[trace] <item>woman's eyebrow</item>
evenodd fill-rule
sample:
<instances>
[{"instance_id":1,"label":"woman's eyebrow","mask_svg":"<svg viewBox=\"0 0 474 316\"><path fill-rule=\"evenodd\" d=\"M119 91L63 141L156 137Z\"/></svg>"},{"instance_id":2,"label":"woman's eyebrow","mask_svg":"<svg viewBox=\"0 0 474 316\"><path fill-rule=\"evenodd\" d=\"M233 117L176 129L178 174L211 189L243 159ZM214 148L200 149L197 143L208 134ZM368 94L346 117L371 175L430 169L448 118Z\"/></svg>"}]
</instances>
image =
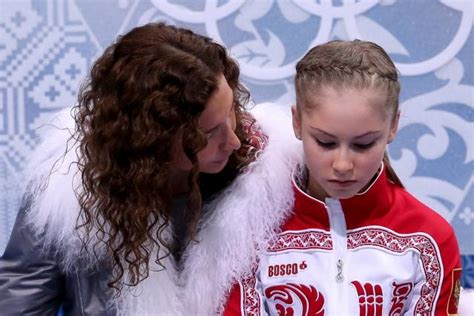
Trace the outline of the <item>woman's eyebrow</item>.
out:
<instances>
[{"instance_id":1,"label":"woman's eyebrow","mask_svg":"<svg viewBox=\"0 0 474 316\"><path fill-rule=\"evenodd\" d=\"M204 132L206 133L210 133L219 128L223 123L221 123L216 126Z\"/></svg>"}]
</instances>

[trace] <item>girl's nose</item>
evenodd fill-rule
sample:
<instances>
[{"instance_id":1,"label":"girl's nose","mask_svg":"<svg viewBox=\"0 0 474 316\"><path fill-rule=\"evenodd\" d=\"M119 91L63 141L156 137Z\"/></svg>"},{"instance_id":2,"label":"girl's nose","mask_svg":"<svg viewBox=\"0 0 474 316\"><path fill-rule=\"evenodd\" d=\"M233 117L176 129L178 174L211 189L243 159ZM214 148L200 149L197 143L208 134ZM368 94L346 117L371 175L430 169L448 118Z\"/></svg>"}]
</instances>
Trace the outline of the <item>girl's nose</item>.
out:
<instances>
[{"instance_id":1,"label":"girl's nose","mask_svg":"<svg viewBox=\"0 0 474 316\"><path fill-rule=\"evenodd\" d=\"M352 159L351 159L349 154L344 150L339 150L333 162L333 166L332 166L337 175L338 175L344 176L353 171L353 164Z\"/></svg>"}]
</instances>

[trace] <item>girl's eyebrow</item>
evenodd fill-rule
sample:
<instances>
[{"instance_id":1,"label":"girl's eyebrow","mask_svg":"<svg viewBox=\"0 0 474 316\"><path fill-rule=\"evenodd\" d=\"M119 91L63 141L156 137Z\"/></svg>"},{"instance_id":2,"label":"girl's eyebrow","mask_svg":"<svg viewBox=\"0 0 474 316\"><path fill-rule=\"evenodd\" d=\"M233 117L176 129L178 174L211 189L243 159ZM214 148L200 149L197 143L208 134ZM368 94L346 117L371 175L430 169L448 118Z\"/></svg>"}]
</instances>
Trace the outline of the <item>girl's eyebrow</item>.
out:
<instances>
[{"instance_id":1,"label":"girl's eyebrow","mask_svg":"<svg viewBox=\"0 0 474 316\"><path fill-rule=\"evenodd\" d=\"M383 131L381 130L376 130L374 131L369 131L361 135L355 136L354 139L358 139L371 135L377 135L381 133ZM333 136L332 134L318 128L309 126L311 129L318 132L326 135L330 137L337 138L334 134Z\"/></svg>"},{"instance_id":2,"label":"girl's eyebrow","mask_svg":"<svg viewBox=\"0 0 474 316\"><path fill-rule=\"evenodd\" d=\"M375 130L377 131L370 131L363 134L355 137L355 139L359 139L367 136L377 135L381 133L383 131L379 130Z\"/></svg>"},{"instance_id":3,"label":"girl's eyebrow","mask_svg":"<svg viewBox=\"0 0 474 316\"><path fill-rule=\"evenodd\" d=\"M320 133L324 134L328 136L332 137L336 138L334 137L337 137L325 131L315 127L311 127L310 125L310 129L314 131L316 131Z\"/></svg>"}]
</instances>

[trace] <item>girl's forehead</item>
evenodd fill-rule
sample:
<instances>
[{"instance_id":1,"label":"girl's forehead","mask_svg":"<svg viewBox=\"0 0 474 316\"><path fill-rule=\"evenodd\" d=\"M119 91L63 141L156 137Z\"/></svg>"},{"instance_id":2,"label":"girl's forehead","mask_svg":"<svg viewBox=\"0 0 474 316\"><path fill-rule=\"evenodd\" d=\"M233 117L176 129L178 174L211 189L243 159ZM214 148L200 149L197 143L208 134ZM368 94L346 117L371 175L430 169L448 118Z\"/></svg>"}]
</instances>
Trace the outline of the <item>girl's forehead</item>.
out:
<instances>
[{"instance_id":1,"label":"girl's forehead","mask_svg":"<svg viewBox=\"0 0 474 316\"><path fill-rule=\"evenodd\" d=\"M316 116L331 117L354 119L361 117L373 117L382 121L386 121L390 116L390 109L387 103L387 98L385 94L378 89L374 88L339 87L325 86L317 89L307 91L303 106L303 116L312 117Z\"/></svg>"},{"instance_id":2,"label":"girl's forehead","mask_svg":"<svg viewBox=\"0 0 474 316\"><path fill-rule=\"evenodd\" d=\"M329 97L349 95L362 95L373 98L386 98L387 93L381 89L371 86L360 86L348 84L323 84L312 88L306 89L306 95L312 97L316 96L321 98L324 97Z\"/></svg>"},{"instance_id":3,"label":"girl's forehead","mask_svg":"<svg viewBox=\"0 0 474 316\"><path fill-rule=\"evenodd\" d=\"M307 89L304 96L304 107L308 110L314 109L323 106L329 106L332 104L337 103L341 105L356 103L362 106L365 105L370 105L377 109L388 110L389 106L387 100L387 93L381 89L373 87L362 88L350 86L331 86L325 85L314 89Z\"/></svg>"}]
</instances>

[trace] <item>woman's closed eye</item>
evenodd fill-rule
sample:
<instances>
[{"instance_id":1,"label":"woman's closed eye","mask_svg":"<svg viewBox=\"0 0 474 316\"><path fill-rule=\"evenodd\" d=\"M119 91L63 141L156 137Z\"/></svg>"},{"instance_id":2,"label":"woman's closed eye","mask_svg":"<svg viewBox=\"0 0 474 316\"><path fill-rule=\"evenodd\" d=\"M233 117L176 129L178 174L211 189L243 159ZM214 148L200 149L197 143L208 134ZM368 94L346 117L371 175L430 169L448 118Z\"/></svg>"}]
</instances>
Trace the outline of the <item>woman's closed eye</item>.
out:
<instances>
[{"instance_id":1,"label":"woman's closed eye","mask_svg":"<svg viewBox=\"0 0 474 316\"><path fill-rule=\"evenodd\" d=\"M234 106L233 105L225 122L222 123L210 130L205 133L206 137L208 140L214 137L221 130L227 126L228 126L233 130L231 131L235 131L237 125L236 120L236 116L234 108Z\"/></svg>"},{"instance_id":2,"label":"woman's closed eye","mask_svg":"<svg viewBox=\"0 0 474 316\"><path fill-rule=\"evenodd\" d=\"M210 139L217 134L217 132L219 129L221 125L218 126L209 131L205 133L207 139Z\"/></svg>"}]
</instances>

